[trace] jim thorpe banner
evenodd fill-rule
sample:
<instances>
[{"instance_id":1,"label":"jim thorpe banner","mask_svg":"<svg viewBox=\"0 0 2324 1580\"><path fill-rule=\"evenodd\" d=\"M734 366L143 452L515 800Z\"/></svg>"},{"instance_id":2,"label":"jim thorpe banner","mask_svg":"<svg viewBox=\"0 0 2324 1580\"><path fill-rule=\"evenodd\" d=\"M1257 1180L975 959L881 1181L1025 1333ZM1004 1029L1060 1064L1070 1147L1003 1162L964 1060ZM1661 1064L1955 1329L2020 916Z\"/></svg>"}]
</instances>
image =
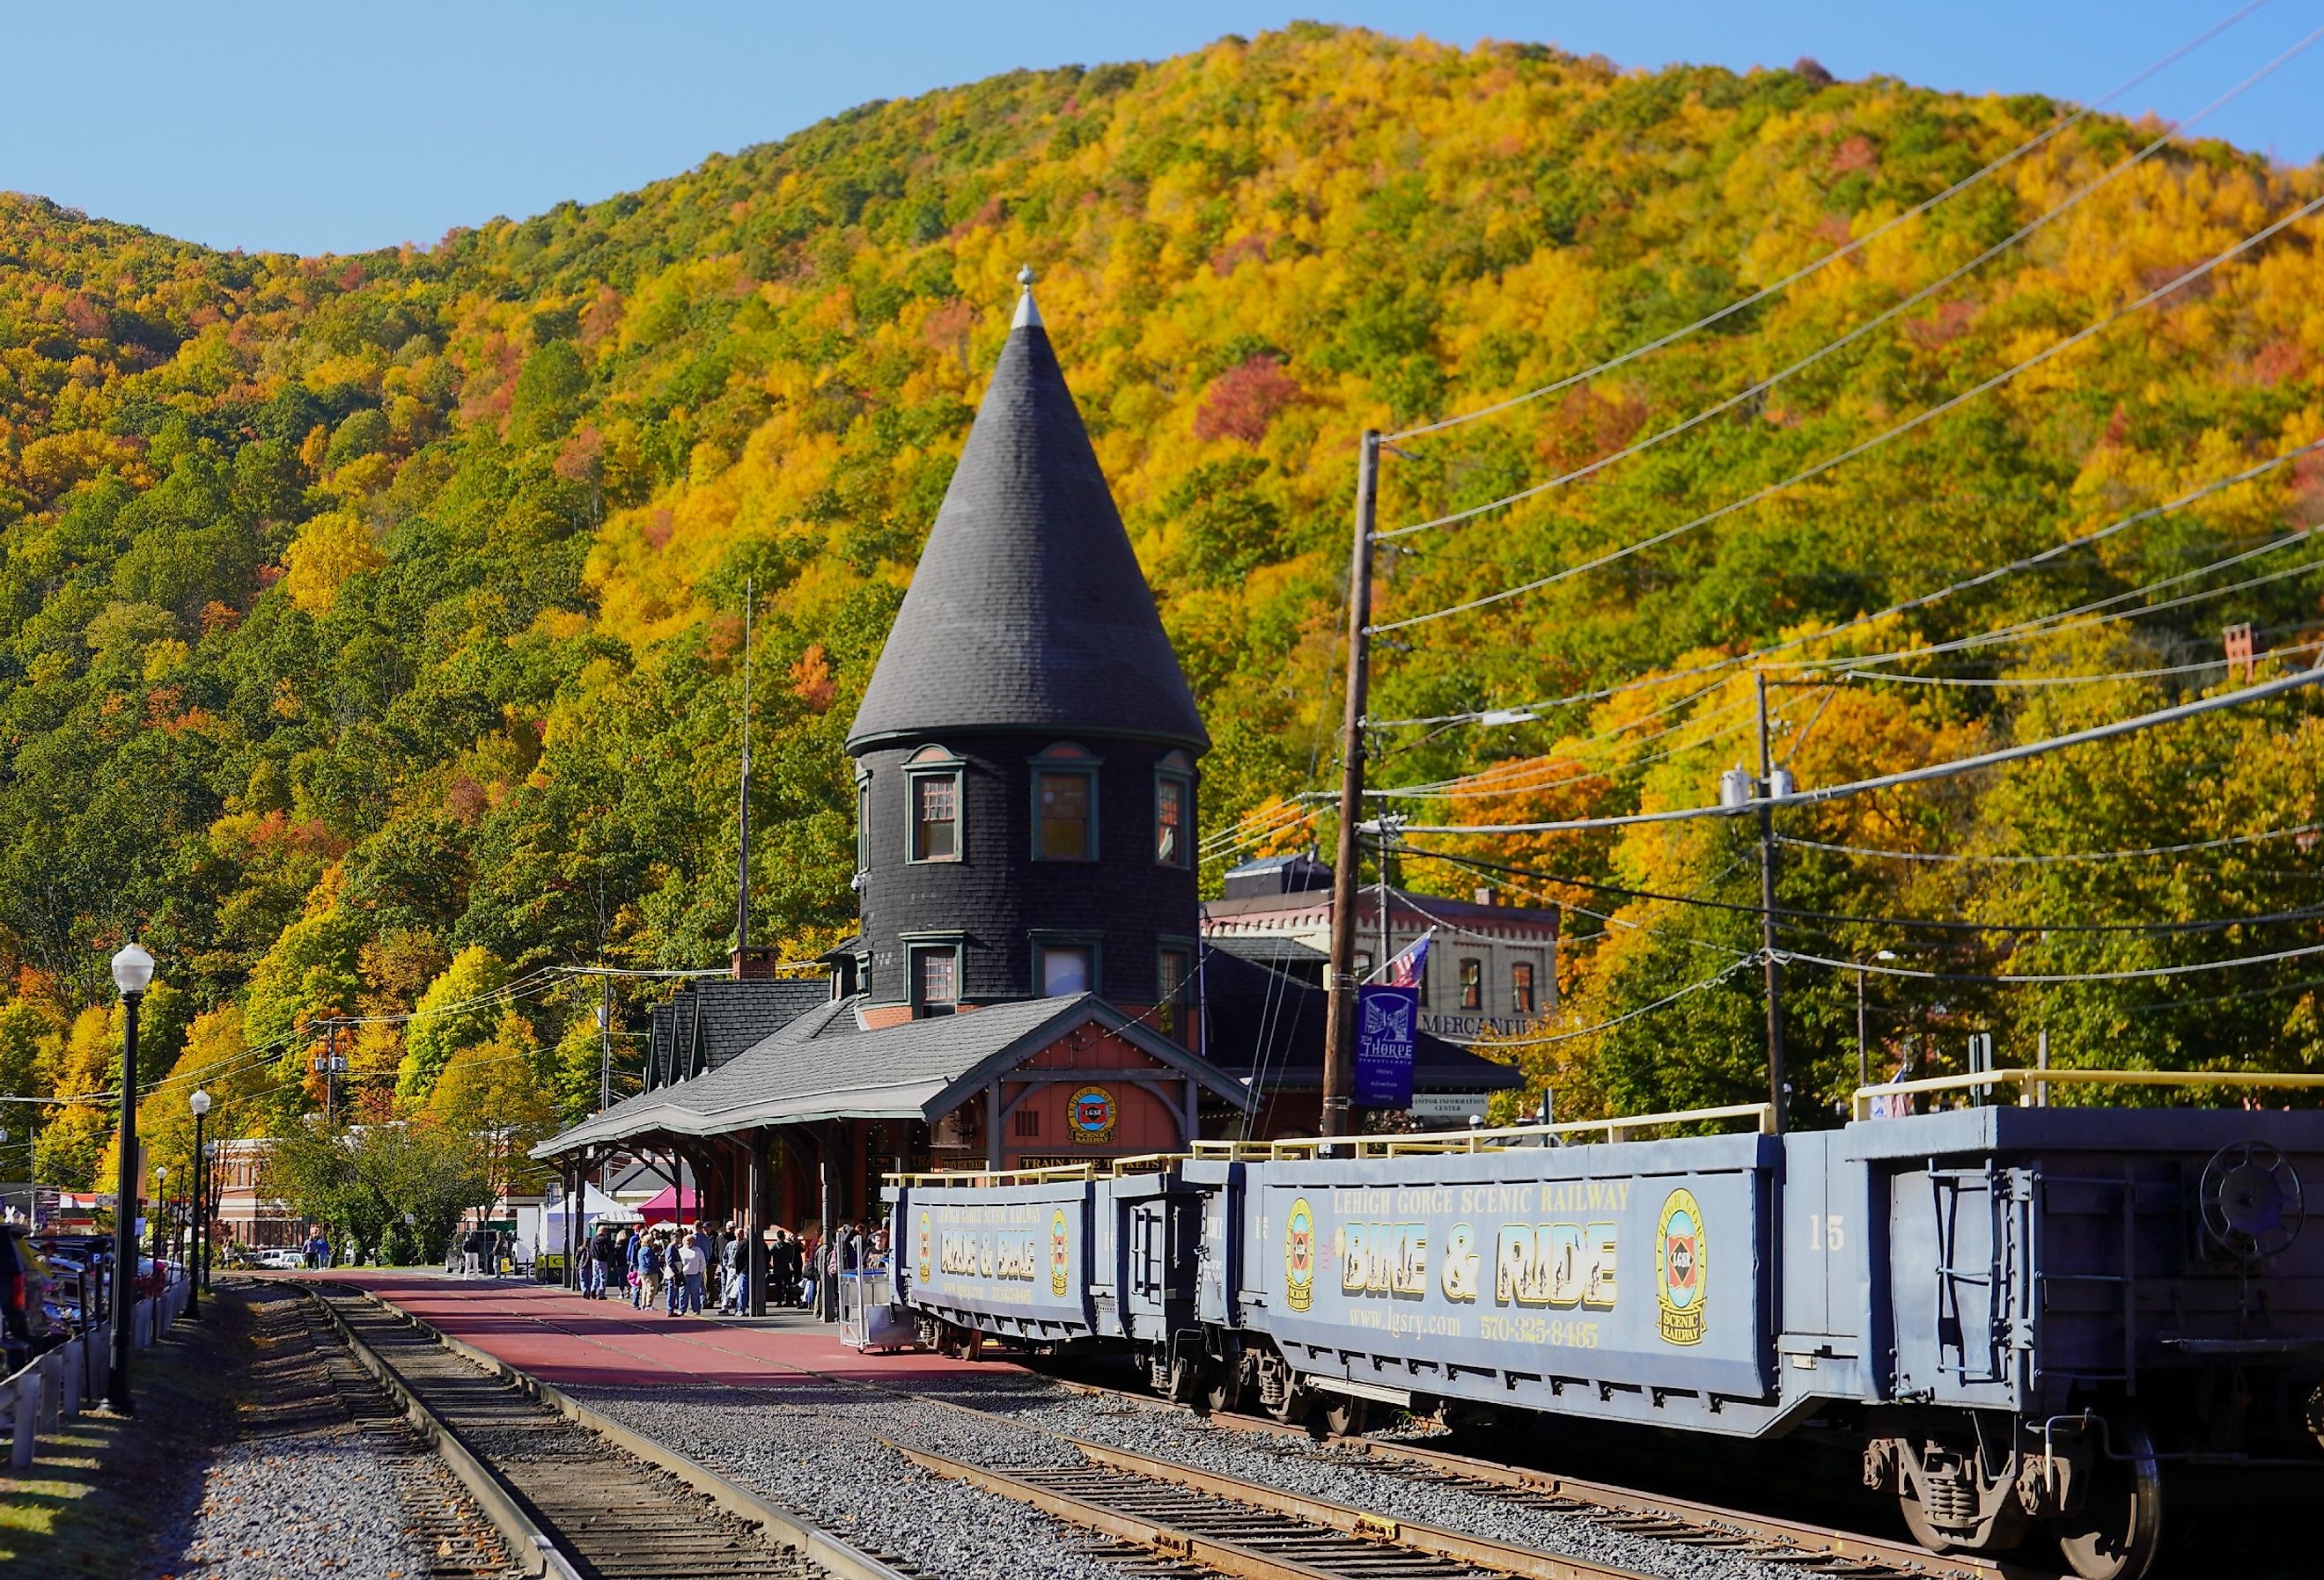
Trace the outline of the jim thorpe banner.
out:
<instances>
[{"instance_id":1,"label":"jim thorpe banner","mask_svg":"<svg viewBox=\"0 0 2324 1580\"><path fill-rule=\"evenodd\" d=\"M1360 987L1353 1102L1360 1106L1399 1110L1407 1108L1411 1104L1418 1007L1417 987L1366 984Z\"/></svg>"}]
</instances>

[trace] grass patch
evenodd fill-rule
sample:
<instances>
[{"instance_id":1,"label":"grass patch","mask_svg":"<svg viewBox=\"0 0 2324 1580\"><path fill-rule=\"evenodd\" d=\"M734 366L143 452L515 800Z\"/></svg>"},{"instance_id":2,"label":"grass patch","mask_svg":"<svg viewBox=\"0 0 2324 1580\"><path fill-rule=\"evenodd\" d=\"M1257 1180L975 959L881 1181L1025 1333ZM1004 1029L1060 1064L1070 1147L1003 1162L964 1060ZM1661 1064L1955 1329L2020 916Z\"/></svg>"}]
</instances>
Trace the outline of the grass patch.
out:
<instances>
[{"instance_id":1,"label":"grass patch","mask_svg":"<svg viewBox=\"0 0 2324 1580\"><path fill-rule=\"evenodd\" d=\"M0 1474L0 1571L33 1575L113 1580L150 1571L157 1537L178 1529L198 1505L202 1477L213 1447L231 1437L235 1398L248 1354L248 1317L240 1302L221 1292L205 1303L203 1322L180 1320L161 1342L132 1357L133 1416L125 1418L96 1412L65 1416L63 1436L41 1438L33 1465L25 1476Z\"/></svg>"}]
</instances>

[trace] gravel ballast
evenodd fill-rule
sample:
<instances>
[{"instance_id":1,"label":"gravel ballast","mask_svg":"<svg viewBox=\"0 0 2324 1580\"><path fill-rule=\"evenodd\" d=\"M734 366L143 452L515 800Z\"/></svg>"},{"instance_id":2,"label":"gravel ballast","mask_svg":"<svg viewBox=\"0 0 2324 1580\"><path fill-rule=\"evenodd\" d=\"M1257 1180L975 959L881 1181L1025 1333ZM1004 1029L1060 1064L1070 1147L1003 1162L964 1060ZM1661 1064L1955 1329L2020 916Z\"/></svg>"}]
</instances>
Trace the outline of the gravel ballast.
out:
<instances>
[{"instance_id":1,"label":"gravel ballast","mask_svg":"<svg viewBox=\"0 0 2324 1580\"><path fill-rule=\"evenodd\" d=\"M352 1580L412 1580L427 1573L430 1558L415 1539L397 1482L399 1459L353 1420L303 1320L284 1321L268 1307L298 1298L287 1292L256 1291L248 1297L254 1317L253 1345L236 1439L218 1448L205 1474L200 1502L186 1526L179 1556L159 1572L178 1580L285 1580L320 1575Z\"/></svg>"},{"instance_id":2,"label":"gravel ballast","mask_svg":"<svg viewBox=\"0 0 2324 1580\"><path fill-rule=\"evenodd\" d=\"M862 1544L891 1552L948 1580L1087 1580L1120 1572L1103 1561L1061 1549L1084 1536L1000 1498L929 1475L872 1439L879 1436L992 1468L1080 1463L1071 1437L1417 1522L1678 1580L1796 1580L1790 1568L1608 1528L1591 1520L1396 1474L1348 1452L1213 1428L1194 1413L1125 1396L1091 1396L1023 1372L997 1371L987 1378L867 1387L849 1383L788 1381L757 1389L707 1384L573 1390L576 1398ZM982 1419L936 1406L941 1399L989 1413Z\"/></svg>"}]
</instances>

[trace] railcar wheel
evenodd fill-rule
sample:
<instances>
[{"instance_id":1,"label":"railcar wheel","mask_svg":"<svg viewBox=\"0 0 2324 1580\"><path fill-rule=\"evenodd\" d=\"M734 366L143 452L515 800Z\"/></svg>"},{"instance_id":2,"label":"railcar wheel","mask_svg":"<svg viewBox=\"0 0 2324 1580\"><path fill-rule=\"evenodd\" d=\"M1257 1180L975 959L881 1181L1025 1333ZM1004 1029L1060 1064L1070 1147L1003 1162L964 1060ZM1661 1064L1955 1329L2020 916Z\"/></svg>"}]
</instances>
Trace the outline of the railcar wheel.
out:
<instances>
[{"instance_id":1,"label":"railcar wheel","mask_svg":"<svg viewBox=\"0 0 2324 1580\"><path fill-rule=\"evenodd\" d=\"M1361 1436L1366 1429L1369 1415L1368 1400L1335 1393L1319 1414L1319 1425L1331 1435L1344 1437Z\"/></svg>"},{"instance_id":2,"label":"railcar wheel","mask_svg":"<svg viewBox=\"0 0 2324 1580\"><path fill-rule=\"evenodd\" d=\"M2147 1573L2161 1542L2163 1505L2160 1466L2153 1439L2144 1423L2133 1418L2112 1423L2112 1446L2127 1458L2096 1457L2092 1466L2093 1480L2081 1512L2058 1522L2060 1548L2073 1573L2086 1580L2137 1580Z\"/></svg>"},{"instance_id":3,"label":"railcar wheel","mask_svg":"<svg viewBox=\"0 0 2324 1580\"><path fill-rule=\"evenodd\" d=\"M1190 1408L1204 1396L1204 1356L1181 1353L1173 1356L1167 1364L1165 1393L1169 1401Z\"/></svg>"},{"instance_id":4,"label":"railcar wheel","mask_svg":"<svg viewBox=\"0 0 2324 1580\"><path fill-rule=\"evenodd\" d=\"M1244 1400L1243 1365L1239 1359L1229 1357L1213 1360L1208 1370L1204 1399L1208 1409L1213 1413L1233 1413L1242 1409Z\"/></svg>"}]
</instances>

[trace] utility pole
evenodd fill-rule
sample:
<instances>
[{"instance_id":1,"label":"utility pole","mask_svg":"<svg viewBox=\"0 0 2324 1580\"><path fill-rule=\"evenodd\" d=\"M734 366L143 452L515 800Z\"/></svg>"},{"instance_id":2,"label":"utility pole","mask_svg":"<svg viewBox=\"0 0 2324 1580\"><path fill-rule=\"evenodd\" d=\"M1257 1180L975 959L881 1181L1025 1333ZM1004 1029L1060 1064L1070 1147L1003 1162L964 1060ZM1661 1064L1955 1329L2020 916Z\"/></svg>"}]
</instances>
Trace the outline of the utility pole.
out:
<instances>
[{"instance_id":1,"label":"utility pole","mask_svg":"<svg viewBox=\"0 0 2324 1580\"><path fill-rule=\"evenodd\" d=\"M1759 768L1759 829L1763 949L1770 1099L1775 1132L1781 1135L1787 1127L1787 1076L1781 1009L1782 971L1776 951L1775 910L1775 853L1770 798L1775 793L1767 702L1767 682L1764 672L1755 674Z\"/></svg>"},{"instance_id":2,"label":"utility pole","mask_svg":"<svg viewBox=\"0 0 2324 1580\"><path fill-rule=\"evenodd\" d=\"M598 1016L601 1031L601 1073L600 1113L610 1108L611 1017L612 1013L611 972L601 975L602 995Z\"/></svg>"},{"instance_id":3,"label":"utility pole","mask_svg":"<svg viewBox=\"0 0 2324 1580\"><path fill-rule=\"evenodd\" d=\"M1358 836L1364 790L1364 716L1367 709L1374 516L1381 438L1378 430L1367 429L1361 434L1355 506L1349 602L1349 644L1342 746L1342 773L1334 869L1320 1134L1334 1138L1352 1130L1351 1097L1358 993L1353 965L1358 920L1360 847Z\"/></svg>"},{"instance_id":4,"label":"utility pole","mask_svg":"<svg viewBox=\"0 0 2324 1580\"><path fill-rule=\"evenodd\" d=\"M335 1016L327 1023L327 1040L324 1068L326 1082L326 1111L327 1127L335 1123L335 1080L338 1059L337 1046L339 1020Z\"/></svg>"},{"instance_id":5,"label":"utility pole","mask_svg":"<svg viewBox=\"0 0 2324 1580\"><path fill-rule=\"evenodd\" d=\"M739 853L738 861L739 883L736 946L737 970L741 968L742 957L741 951L747 947L750 920L751 848L750 802L752 679L752 637L755 594L753 577L746 579L745 643L745 683L742 723L741 773L738 803Z\"/></svg>"}]
</instances>

